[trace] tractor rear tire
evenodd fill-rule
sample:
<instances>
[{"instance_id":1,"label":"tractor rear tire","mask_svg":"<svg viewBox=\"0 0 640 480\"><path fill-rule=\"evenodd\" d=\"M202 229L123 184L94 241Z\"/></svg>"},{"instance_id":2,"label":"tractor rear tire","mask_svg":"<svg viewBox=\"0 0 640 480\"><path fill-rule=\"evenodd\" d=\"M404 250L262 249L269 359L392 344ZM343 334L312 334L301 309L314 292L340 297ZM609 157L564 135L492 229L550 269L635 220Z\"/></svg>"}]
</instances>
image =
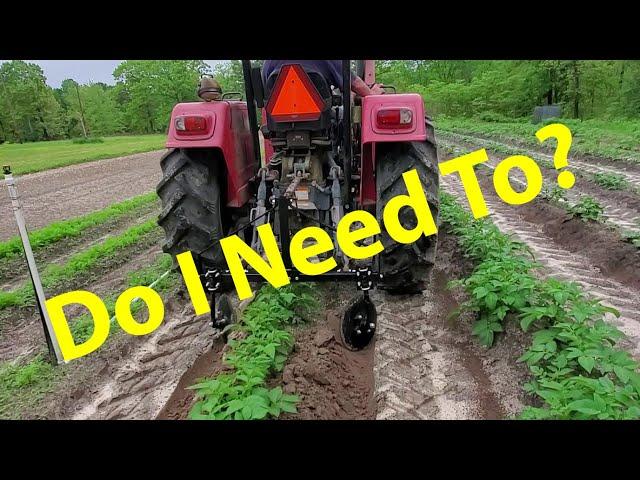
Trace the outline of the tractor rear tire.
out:
<instances>
[{"instance_id":1,"label":"tractor rear tire","mask_svg":"<svg viewBox=\"0 0 640 480\"><path fill-rule=\"evenodd\" d=\"M438 225L439 200L438 196L439 180L437 148L432 124L427 120L427 140L423 142L411 142L379 144L376 162L377 208L377 217L381 227L381 240L385 250L379 255L381 271L383 277L380 287L392 293L414 294L423 291L429 282L435 261L437 245L437 235L423 236L412 244L403 244L395 242L389 235L384 227L382 213L388 202L397 195L407 195L407 191L402 174L413 169L417 171L434 220ZM401 224L409 230L417 225L417 219L412 208L404 207L399 212Z\"/></svg>"},{"instance_id":2,"label":"tractor rear tire","mask_svg":"<svg viewBox=\"0 0 640 480\"><path fill-rule=\"evenodd\" d=\"M163 208L158 218L158 224L165 230L165 241L163 251L172 255L175 263L175 255L191 250L197 267L201 270L205 265L213 267L222 265L223 259L222 249L216 241L224 237L221 203L220 161L212 156L209 150L174 149L167 152L161 160L163 178L156 188L157 194L161 199Z\"/></svg>"}]
</instances>

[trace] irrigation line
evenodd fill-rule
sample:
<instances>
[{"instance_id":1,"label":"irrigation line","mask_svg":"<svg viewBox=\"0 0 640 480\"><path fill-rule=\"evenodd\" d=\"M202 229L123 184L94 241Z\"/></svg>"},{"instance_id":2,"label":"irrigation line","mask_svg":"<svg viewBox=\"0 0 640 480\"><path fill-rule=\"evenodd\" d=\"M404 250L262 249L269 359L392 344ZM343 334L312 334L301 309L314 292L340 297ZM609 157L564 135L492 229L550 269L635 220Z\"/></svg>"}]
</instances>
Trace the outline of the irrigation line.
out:
<instances>
[{"instance_id":1,"label":"irrigation line","mask_svg":"<svg viewBox=\"0 0 640 480\"><path fill-rule=\"evenodd\" d=\"M149 285L146 287L152 289L163 279L167 276L168 276L172 269L173 268L171 268L166 271ZM137 303L140 299L140 297L136 297L131 301L131 305ZM114 313L114 316L110 319L110 323L114 321L116 319L116 315Z\"/></svg>"}]
</instances>

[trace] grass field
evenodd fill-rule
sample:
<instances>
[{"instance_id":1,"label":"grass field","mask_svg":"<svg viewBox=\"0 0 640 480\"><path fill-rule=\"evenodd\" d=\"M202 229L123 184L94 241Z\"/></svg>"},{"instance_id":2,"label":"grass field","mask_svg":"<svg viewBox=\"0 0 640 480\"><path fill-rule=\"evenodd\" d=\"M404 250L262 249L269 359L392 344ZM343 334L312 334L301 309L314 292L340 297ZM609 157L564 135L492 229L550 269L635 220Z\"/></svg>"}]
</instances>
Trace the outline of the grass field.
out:
<instances>
[{"instance_id":1,"label":"grass field","mask_svg":"<svg viewBox=\"0 0 640 480\"><path fill-rule=\"evenodd\" d=\"M640 121L616 121L559 119L556 121L569 127L573 135L573 142L571 148L572 153L588 154L615 159L621 159L634 162L640 162ZM505 141L513 140L525 142L533 146L539 145L534 133L544 124L534 125L528 120L505 122L490 122L472 118L459 118L439 116L436 119L436 129L457 133L478 134Z\"/></svg>"},{"instance_id":2,"label":"grass field","mask_svg":"<svg viewBox=\"0 0 640 480\"><path fill-rule=\"evenodd\" d=\"M102 143L75 144L70 140L66 140L17 144L6 144L0 145L0 164L5 165L10 165L15 174L24 174L101 159L109 158L162 149L166 138L164 134L154 135L124 136L104 137Z\"/></svg>"}]
</instances>

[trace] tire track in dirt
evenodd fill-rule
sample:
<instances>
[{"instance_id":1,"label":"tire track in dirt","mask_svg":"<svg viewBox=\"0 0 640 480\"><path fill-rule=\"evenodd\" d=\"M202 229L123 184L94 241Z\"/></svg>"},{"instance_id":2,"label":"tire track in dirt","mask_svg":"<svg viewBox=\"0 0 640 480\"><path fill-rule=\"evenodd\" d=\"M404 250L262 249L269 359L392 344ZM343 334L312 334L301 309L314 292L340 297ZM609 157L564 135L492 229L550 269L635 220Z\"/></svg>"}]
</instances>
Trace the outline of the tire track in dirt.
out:
<instances>
[{"instance_id":1,"label":"tire track in dirt","mask_svg":"<svg viewBox=\"0 0 640 480\"><path fill-rule=\"evenodd\" d=\"M471 315L462 314L455 325L446 318L458 305L460 300L446 286L452 263L459 262L460 256L447 247L440 246L432 281L422 295L394 296L378 291L372 292L372 300L376 303L379 312L374 359L375 395L378 419L498 419L517 414L524 406L525 398L520 386L527 373L518 370L514 360L522 353L522 342L514 341L521 334L513 329L506 334L510 340L491 350L482 349L470 336Z\"/></svg>"},{"instance_id":2,"label":"tire track in dirt","mask_svg":"<svg viewBox=\"0 0 640 480\"><path fill-rule=\"evenodd\" d=\"M636 358L640 359L640 293L604 275L602 271L591 264L589 258L568 251L542 232L539 225L525 220L519 215L516 207L503 203L493 191L485 188L483 192L490 212L490 218L502 232L513 235L530 247L537 261L545 267L545 274L567 281L573 281L581 285L584 291L601 300L604 305L613 307L620 311L621 316L617 318L611 314L606 315L606 320L618 327L628 338L620 342L621 346L626 349ZM449 177L443 177L440 182L443 190L455 196L466 209L468 207L466 196L459 180Z\"/></svg>"},{"instance_id":3,"label":"tire track in dirt","mask_svg":"<svg viewBox=\"0 0 640 480\"><path fill-rule=\"evenodd\" d=\"M16 182L22 204L27 225L30 230L44 227L53 222L75 217L105 208L110 205L153 190L162 177L159 162L165 150L161 150L79 164L16 177ZM11 203L3 180L0 195L0 242L18 234Z\"/></svg>"},{"instance_id":4,"label":"tire track in dirt","mask_svg":"<svg viewBox=\"0 0 640 480\"><path fill-rule=\"evenodd\" d=\"M73 419L153 419L157 417L178 385L182 376L194 363L202 355L210 348L218 334L209 325L208 316L196 316L190 304L181 309L172 313L156 331L149 335L136 340L132 351L122 362L112 367L106 381L94 386L89 395L76 405L76 412L69 416Z\"/></svg>"},{"instance_id":5,"label":"tire track in dirt","mask_svg":"<svg viewBox=\"0 0 640 480\"><path fill-rule=\"evenodd\" d=\"M600 194L596 194L592 192L586 193L581 192L581 182L578 177L573 188L564 191L569 204L574 205L580 201L583 196L587 195L592 196L603 208L603 218L613 225L617 227L622 231L635 232L640 232L640 214L637 210L621 204L614 198L608 198ZM550 170L541 166L541 168L546 186L555 186L557 174L556 170ZM489 152L488 151L489 161L485 165L492 169L502 160ZM525 187L524 178L520 172L516 170L511 178L522 186ZM464 146L456 141L446 140L444 141L440 140L441 144L455 147L466 150ZM530 151L532 152L523 151L523 153L528 153L535 156L538 152ZM489 144L484 146L491 148Z\"/></svg>"}]
</instances>

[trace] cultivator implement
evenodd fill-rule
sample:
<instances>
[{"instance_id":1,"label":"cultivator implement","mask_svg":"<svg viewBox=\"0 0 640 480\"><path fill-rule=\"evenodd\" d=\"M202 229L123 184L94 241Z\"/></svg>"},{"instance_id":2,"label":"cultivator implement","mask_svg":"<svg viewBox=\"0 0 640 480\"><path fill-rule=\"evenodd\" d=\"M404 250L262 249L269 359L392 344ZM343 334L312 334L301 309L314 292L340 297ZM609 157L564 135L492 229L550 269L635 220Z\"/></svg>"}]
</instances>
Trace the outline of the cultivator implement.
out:
<instances>
[{"instance_id":1,"label":"cultivator implement","mask_svg":"<svg viewBox=\"0 0 640 480\"><path fill-rule=\"evenodd\" d=\"M375 335L377 314L369 293L372 288L383 288L393 293L417 293L424 289L435 259L436 236L423 237L411 245L397 243L386 231L382 217L383 208L395 196L408 193L401 174L416 169L433 217L437 217L438 197L437 155L432 125L425 120L422 97L412 94L364 95L353 100L349 86L357 80L372 85L375 80L372 61L357 61L357 77L352 75L349 61L341 61L341 78L326 78L326 72L313 61L288 61L267 75L248 61L243 61L246 101L222 100L176 105L172 115L167 146L171 149L162 160L164 177L157 189L164 207L158 221L166 233L165 251L175 256L189 249L193 253L203 286L210 296L212 326L222 330L234 320L228 293L233 287L233 279L220 245L221 239L235 234L260 255L264 253L258 228L266 224L271 225L290 282L353 282L357 294L343 315L341 330L344 343L351 349L363 349ZM318 256L317 261L333 258L337 267L318 276L301 273L290 259L291 236L307 226L321 227L333 240L334 250ZM336 239L337 226L349 211L366 210L380 223L380 234L357 242L362 248L379 240L385 251L365 261L349 259ZM416 227L417 217L410 207L398 211L399 222L407 231ZM249 283L264 283L262 275L247 266L244 272ZM260 153L260 130L264 139L265 162ZM257 110L262 108L262 126L258 126ZM344 85L339 95L335 86Z\"/></svg>"}]
</instances>

